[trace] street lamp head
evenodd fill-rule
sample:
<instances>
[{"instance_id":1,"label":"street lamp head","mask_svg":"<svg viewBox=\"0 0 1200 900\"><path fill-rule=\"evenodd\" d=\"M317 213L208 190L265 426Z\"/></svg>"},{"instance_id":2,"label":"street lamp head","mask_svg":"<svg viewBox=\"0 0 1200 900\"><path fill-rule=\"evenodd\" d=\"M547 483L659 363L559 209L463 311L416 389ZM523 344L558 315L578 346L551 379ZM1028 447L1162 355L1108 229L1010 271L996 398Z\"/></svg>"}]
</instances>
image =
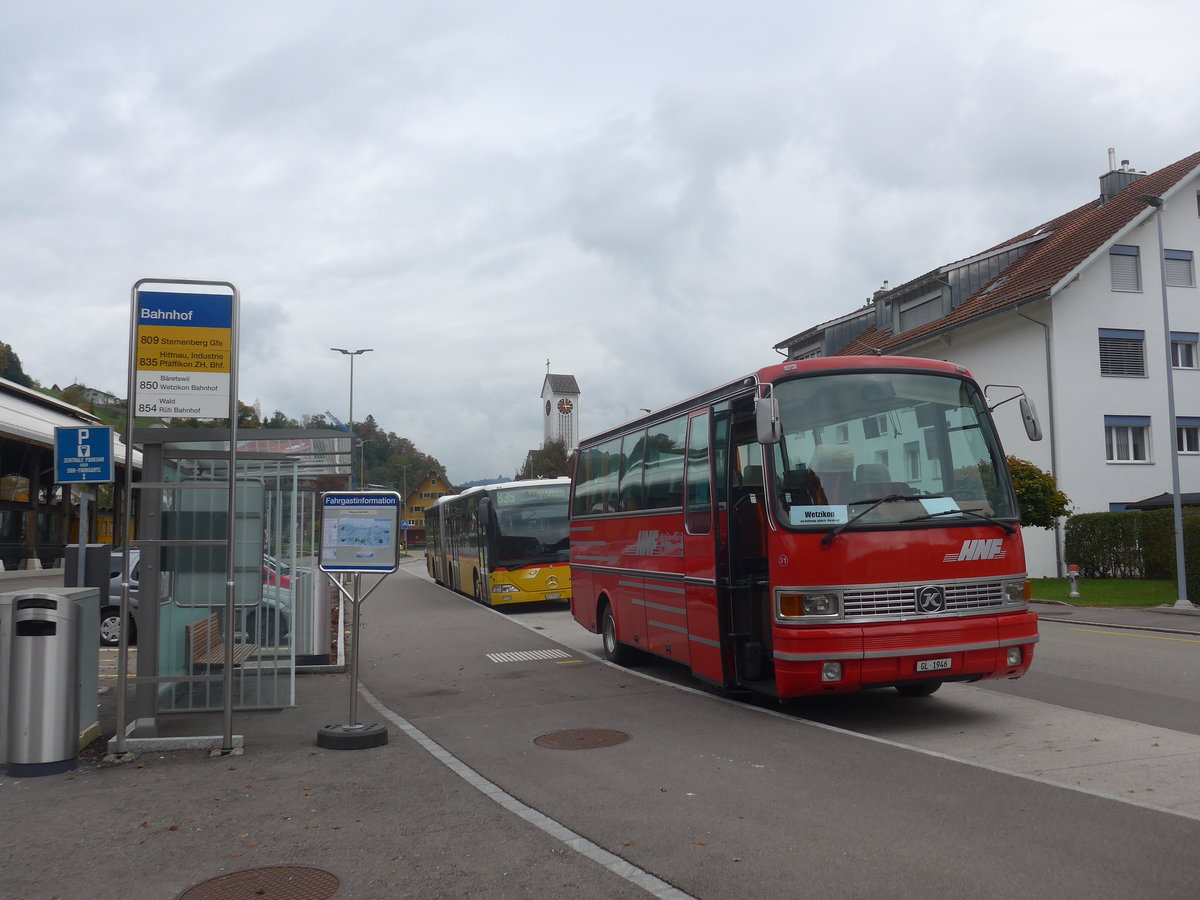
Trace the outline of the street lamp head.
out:
<instances>
[{"instance_id":1,"label":"street lamp head","mask_svg":"<svg viewBox=\"0 0 1200 900\"><path fill-rule=\"evenodd\" d=\"M352 356L362 354L366 352L373 352L373 348L367 348L352 350L348 350L340 348L330 347L331 350Z\"/></svg>"}]
</instances>

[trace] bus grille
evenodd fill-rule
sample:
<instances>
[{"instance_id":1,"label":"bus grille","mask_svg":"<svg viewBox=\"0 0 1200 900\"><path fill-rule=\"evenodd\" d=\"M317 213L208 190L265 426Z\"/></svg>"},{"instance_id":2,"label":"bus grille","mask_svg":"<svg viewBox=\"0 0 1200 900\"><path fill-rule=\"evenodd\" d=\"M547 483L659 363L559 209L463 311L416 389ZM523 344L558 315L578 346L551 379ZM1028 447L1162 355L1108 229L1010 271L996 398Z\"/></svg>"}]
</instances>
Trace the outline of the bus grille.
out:
<instances>
[{"instance_id":1,"label":"bus grille","mask_svg":"<svg viewBox=\"0 0 1200 900\"><path fill-rule=\"evenodd\" d=\"M843 595L843 617L888 617L925 615L917 613L916 594L921 585L901 585L845 591ZM945 584L946 611L937 615L965 614L998 608L1005 605L1003 583L998 582L972 582Z\"/></svg>"}]
</instances>

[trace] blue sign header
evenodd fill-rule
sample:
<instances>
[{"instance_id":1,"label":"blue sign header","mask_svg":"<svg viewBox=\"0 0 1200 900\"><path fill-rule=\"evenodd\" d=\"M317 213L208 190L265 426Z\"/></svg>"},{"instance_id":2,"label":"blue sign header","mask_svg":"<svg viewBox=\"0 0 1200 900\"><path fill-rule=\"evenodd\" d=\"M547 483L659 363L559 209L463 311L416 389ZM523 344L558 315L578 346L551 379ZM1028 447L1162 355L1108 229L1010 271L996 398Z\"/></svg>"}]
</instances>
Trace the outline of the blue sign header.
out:
<instances>
[{"instance_id":1,"label":"blue sign header","mask_svg":"<svg viewBox=\"0 0 1200 900\"><path fill-rule=\"evenodd\" d=\"M197 327L231 329L233 317L233 296L226 294L215 295L169 292L138 291L137 326Z\"/></svg>"}]
</instances>

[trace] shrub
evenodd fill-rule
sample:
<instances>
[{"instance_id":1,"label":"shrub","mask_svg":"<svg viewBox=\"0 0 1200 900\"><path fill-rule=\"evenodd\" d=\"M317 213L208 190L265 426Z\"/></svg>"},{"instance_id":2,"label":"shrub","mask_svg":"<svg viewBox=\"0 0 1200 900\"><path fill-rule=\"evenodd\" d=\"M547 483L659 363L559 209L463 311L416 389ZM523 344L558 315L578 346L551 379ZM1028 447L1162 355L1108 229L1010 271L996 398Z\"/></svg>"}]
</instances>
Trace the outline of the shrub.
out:
<instances>
[{"instance_id":1,"label":"shrub","mask_svg":"<svg viewBox=\"0 0 1200 900\"><path fill-rule=\"evenodd\" d=\"M1176 569L1173 510L1166 509L1141 512L1075 514L1066 522L1064 556L1068 564L1079 565L1082 576L1093 578L1146 578L1176 580ZM1200 509L1184 509L1183 531L1188 598L1193 602L1200 600Z\"/></svg>"}]
</instances>

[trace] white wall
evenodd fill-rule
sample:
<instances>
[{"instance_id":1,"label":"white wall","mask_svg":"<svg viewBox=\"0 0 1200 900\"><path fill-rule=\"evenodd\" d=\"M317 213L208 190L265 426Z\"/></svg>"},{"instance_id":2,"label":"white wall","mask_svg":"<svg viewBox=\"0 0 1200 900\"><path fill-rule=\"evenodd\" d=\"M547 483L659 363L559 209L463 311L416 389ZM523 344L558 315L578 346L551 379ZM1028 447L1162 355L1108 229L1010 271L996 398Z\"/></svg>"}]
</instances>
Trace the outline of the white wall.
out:
<instances>
[{"instance_id":1,"label":"white wall","mask_svg":"<svg viewBox=\"0 0 1200 900\"><path fill-rule=\"evenodd\" d=\"M1108 254L1102 253L1053 298L1022 306L1024 314L1051 325L1053 405L1048 394L1044 330L1010 310L963 325L950 334L904 351L909 354L948 360L967 366L979 383L1021 384L1037 406L1046 438L1038 444L1027 441L1015 403L1003 405L994 413L1006 453L1026 459L1051 472L1051 438L1055 441L1058 483L1077 512L1107 512L1111 503L1131 502L1171 490L1170 454L1175 432L1168 416L1165 345L1156 223L1152 217L1115 242L1139 246L1143 291L1136 293L1112 291ZM1146 377L1116 377L1100 375L1098 333L1100 327L1144 330L1147 371ZM1151 463L1106 462L1104 415L1149 415L1151 419ZM1169 199L1163 215L1164 241L1167 249L1192 250L1200 258L1200 218L1197 199L1199 179L1185 185ZM1170 330L1200 333L1200 289L1169 287ZM1025 531L1029 572L1036 577L1055 575L1055 536L1039 528ZM1177 416L1200 416L1200 370L1173 370ZM1200 491L1200 454L1180 454L1181 490ZM989 398L994 402L1005 394L995 390Z\"/></svg>"}]
</instances>

